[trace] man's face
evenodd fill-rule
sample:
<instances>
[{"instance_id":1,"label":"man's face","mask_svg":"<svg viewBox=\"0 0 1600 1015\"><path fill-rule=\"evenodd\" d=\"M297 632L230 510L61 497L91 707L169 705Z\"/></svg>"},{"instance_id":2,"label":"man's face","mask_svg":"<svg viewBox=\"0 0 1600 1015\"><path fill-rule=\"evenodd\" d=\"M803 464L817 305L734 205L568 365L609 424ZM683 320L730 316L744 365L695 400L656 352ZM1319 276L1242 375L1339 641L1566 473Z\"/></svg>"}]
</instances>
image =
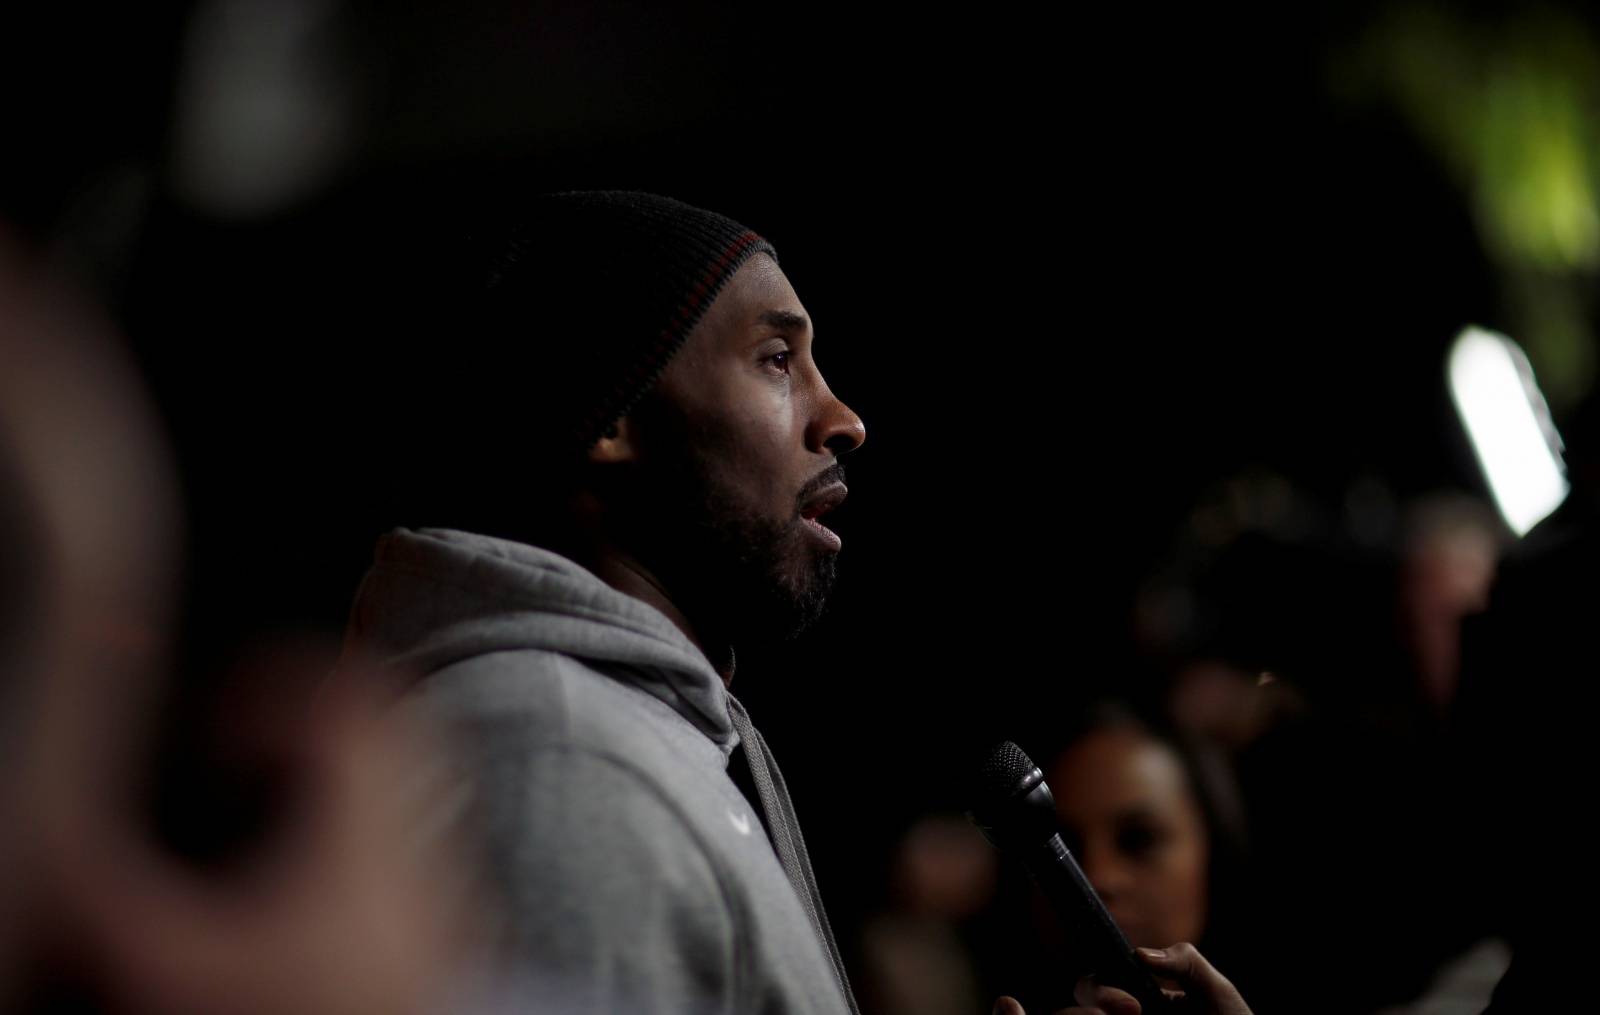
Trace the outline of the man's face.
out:
<instances>
[{"instance_id":1,"label":"man's face","mask_svg":"<svg viewBox=\"0 0 1600 1015\"><path fill-rule=\"evenodd\" d=\"M700 622L718 626L729 641L792 636L818 618L834 579L839 538L811 517L836 505L843 493L843 468L835 459L864 442L863 422L830 392L813 358L811 321L786 277L770 257L758 254L741 266L692 331L645 401L629 415L647 500L632 506L630 515L648 533L650 561L674 599Z\"/></svg>"}]
</instances>

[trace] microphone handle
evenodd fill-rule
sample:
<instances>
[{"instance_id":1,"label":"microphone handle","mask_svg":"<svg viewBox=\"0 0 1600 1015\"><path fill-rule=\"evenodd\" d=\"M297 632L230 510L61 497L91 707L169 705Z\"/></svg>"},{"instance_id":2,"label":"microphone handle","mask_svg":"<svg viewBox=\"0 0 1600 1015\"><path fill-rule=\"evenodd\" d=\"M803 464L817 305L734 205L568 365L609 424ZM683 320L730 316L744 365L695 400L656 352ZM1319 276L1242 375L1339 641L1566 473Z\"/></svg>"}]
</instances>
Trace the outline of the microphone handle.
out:
<instances>
[{"instance_id":1,"label":"microphone handle","mask_svg":"<svg viewBox=\"0 0 1600 1015\"><path fill-rule=\"evenodd\" d=\"M1130 943L1110 915L1059 834L1052 835L1045 843L1023 852L1023 861L1067 932L1072 953L1067 958L1067 969L1075 983L1081 976L1093 974L1100 983L1126 991L1138 1000L1145 1015L1173 1011L1175 1007L1167 998L1149 970L1138 960Z\"/></svg>"}]
</instances>

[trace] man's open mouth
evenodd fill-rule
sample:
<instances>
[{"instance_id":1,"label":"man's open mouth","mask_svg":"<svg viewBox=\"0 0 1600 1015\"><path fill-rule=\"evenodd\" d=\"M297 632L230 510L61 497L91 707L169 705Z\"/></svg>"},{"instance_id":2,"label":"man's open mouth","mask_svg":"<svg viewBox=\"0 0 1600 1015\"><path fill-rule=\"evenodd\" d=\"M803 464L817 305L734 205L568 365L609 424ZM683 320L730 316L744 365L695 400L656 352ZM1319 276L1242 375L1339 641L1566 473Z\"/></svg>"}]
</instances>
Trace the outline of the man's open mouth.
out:
<instances>
[{"instance_id":1,"label":"man's open mouth","mask_svg":"<svg viewBox=\"0 0 1600 1015\"><path fill-rule=\"evenodd\" d=\"M842 545L842 541L837 534L821 522L821 517L839 506L849 493L843 483L836 483L828 486L812 496L801 508L801 519L814 534L833 550L837 551Z\"/></svg>"}]
</instances>

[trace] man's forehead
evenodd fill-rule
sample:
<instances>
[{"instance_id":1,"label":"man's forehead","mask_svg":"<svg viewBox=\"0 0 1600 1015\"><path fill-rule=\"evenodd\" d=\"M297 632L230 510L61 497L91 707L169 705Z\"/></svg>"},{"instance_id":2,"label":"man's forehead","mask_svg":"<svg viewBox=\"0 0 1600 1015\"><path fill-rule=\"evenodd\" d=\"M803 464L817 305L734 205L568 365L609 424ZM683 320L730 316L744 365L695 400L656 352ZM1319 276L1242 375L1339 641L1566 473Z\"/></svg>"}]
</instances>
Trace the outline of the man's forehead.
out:
<instances>
[{"instance_id":1,"label":"man's forehead","mask_svg":"<svg viewBox=\"0 0 1600 1015\"><path fill-rule=\"evenodd\" d=\"M761 253L744 263L734 274L708 310L701 324L732 341L763 325L784 330L803 331L810 327L808 315L788 279L774 260Z\"/></svg>"}]
</instances>

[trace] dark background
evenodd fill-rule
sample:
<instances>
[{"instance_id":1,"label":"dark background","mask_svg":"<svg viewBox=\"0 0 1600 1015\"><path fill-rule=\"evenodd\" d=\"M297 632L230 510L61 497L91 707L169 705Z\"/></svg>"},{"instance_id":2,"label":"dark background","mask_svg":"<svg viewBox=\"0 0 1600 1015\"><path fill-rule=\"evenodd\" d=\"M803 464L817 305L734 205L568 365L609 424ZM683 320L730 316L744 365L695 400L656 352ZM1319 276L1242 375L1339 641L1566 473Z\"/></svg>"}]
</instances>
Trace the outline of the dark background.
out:
<instances>
[{"instance_id":1,"label":"dark background","mask_svg":"<svg viewBox=\"0 0 1600 1015\"><path fill-rule=\"evenodd\" d=\"M430 519L394 516L390 392L374 392L375 365L450 356L449 317L421 311L453 225L546 189L614 187L657 191L724 212L770 238L817 325L817 356L833 389L865 419L869 439L847 462L852 497L835 517L846 546L833 612L806 643L743 662L737 687L785 765L837 923L848 929L876 902L885 846L913 813L961 804L953 788L971 750L997 737L1043 741L1093 696L1152 697L1170 660L1138 634L1140 592L1180 554L1195 506L1239 474L1275 476L1297 492L1311 564L1253 592L1310 687L1363 680L1364 620L1384 613L1385 537L1352 538L1361 518L1440 489L1485 492L1444 390L1444 351L1465 323L1512 329L1463 186L1390 104L1331 86L1381 12L1371 2L1013 14L998 8L890 12L804 6L473 3L449 7L369 3L323 8L305 35L333 84L310 72L311 94L347 110L329 165L288 195L238 206L199 198L183 179L195 16L225 5L160 4L7 16L12 122L0 185L0 213L26 240L73 270L119 323L145 370L180 458L190 530L183 694L205 686L237 654L295 631L336 632L378 532ZM414 403L432 414L470 403L471 390L429 390ZM1497 18L1494 5L1456 7L1463 17Z\"/></svg>"}]
</instances>

